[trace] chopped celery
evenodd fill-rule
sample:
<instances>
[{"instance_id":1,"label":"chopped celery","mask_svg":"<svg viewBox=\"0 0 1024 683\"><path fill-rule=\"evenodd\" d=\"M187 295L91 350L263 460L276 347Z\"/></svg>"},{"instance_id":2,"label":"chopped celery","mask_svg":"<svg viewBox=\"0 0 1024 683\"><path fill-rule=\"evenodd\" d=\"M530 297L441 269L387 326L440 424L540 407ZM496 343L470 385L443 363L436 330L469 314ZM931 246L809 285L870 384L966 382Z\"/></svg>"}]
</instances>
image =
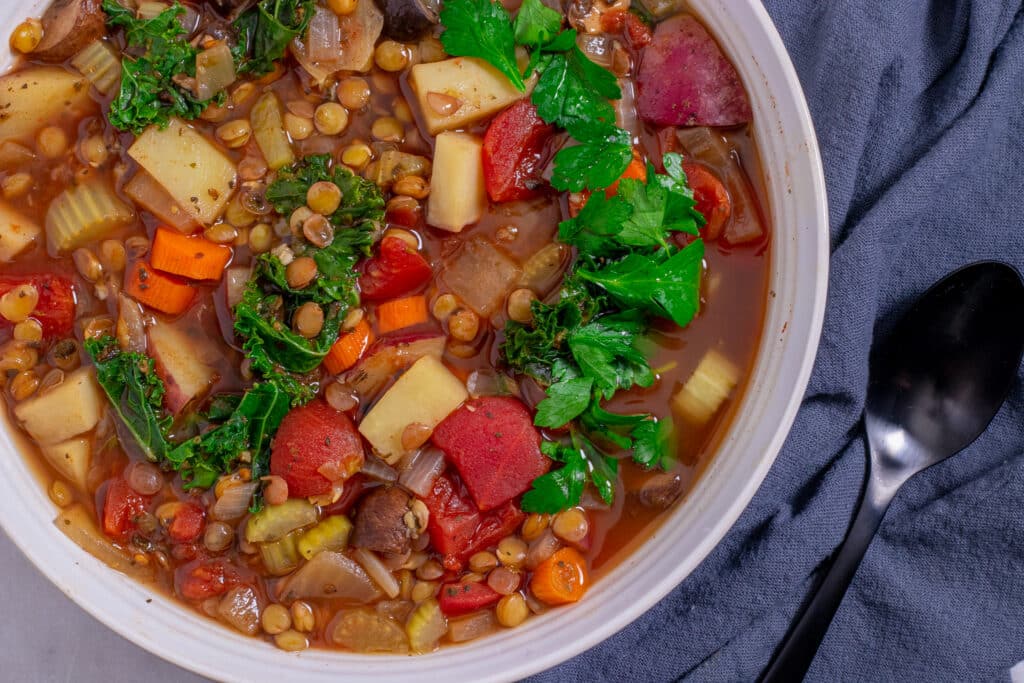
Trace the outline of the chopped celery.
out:
<instances>
[{"instance_id":1,"label":"chopped celery","mask_svg":"<svg viewBox=\"0 0 1024 683\"><path fill-rule=\"evenodd\" d=\"M336 551L344 550L347 546L349 537L353 527L349 519L343 515L336 515L327 518L301 535L298 542L298 549L301 555L308 560L323 550Z\"/></svg>"},{"instance_id":2,"label":"chopped celery","mask_svg":"<svg viewBox=\"0 0 1024 683\"><path fill-rule=\"evenodd\" d=\"M732 362L714 348L707 351L694 372L682 388L672 399L672 406L678 415L691 424L702 425L708 422L721 407L736 385L739 375L739 370Z\"/></svg>"},{"instance_id":3,"label":"chopped celery","mask_svg":"<svg viewBox=\"0 0 1024 683\"><path fill-rule=\"evenodd\" d=\"M246 540L251 543L260 543L279 540L291 532L302 527L315 523L319 517L316 508L305 499L290 499L279 505L268 505L261 511L251 516L247 523L245 533Z\"/></svg>"},{"instance_id":4,"label":"chopped celery","mask_svg":"<svg viewBox=\"0 0 1024 683\"><path fill-rule=\"evenodd\" d=\"M406 631L412 651L416 654L430 652L436 649L440 639L447 632L448 626L446 619L435 599L429 598L418 605L409 618L406 625Z\"/></svg>"},{"instance_id":5,"label":"chopped celery","mask_svg":"<svg viewBox=\"0 0 1024 683\"><path fill-rule=\"evenodd\" d=\"M133 209L115 195L111 180L101 177L95 177L78 184L69 186L51 202L46 215L46 234L51 255L69 252L86 243L102 240L134 219Z\"/></svg>"},{"instance_id":6,"label":"chopped celery","mask_svg":"<svg viewBox=\"0 0 1024 683\"><path fill-rule=\"evenodd\" d=\"M276 576L286 575L298 567L300 558L297 546L297 540L300 534L296 531L291 533L276 541L261 543L259 545L260 556L267 571Z\"/></svg>"},{"instance_id":7,"label":"chopped celery","mask_svg":"<svg viewBox=\"0 0 1024 683\"><path fill-rule=\"evenodd\" d=\"M85 47L71 59L71 62L101 94L108 95L112 93L119 87L121 76L121 62L112 46L103 40L96 40Z\"/></svg>"}]
</instances>

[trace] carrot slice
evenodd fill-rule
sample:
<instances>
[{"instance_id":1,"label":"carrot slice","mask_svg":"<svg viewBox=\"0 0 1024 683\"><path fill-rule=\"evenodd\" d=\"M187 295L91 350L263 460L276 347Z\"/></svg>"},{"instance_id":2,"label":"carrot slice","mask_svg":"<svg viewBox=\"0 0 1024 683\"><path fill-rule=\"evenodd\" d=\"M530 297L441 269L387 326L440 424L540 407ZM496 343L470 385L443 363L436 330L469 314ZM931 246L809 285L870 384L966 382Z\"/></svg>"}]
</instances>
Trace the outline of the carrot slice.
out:
<instances>
[{"instance_id":1,"label":"carrot slice","mask_svg":"<svg viewBox=\"0 0 1024 683\"><path fill-rule=\"evenodd\" d=\"M231 258L232 253L229 247L212 242L198 235L194 236L185 235L175 230L161 227L156 230L151 253L151 266L158 270L196 280L219 280Z\"/></svg>"},{"instance_id":2,"label":"carrot slice","mask_svg":"<svg viewBox=\"0 0 1024 683\"><path fill-rule=\"evenodd\" d=\"M727 189L715 174L699 163L687 162L682 166L689 185L693 191L697 209L704 216L706 223L702 230L705 239L714 240L720 236L723 229L731 214L731 200Z\"/></svg>"},{"instance_id":3,"label":"carrot slice","mask_svg":"<svg viewBox=\"0 0 1024 683\"><path fill-rule=\"evenodd\" d=\"M182 313L191 305L195 291L189 284L174 276L162 273L154 269L147 263L139 261L126 271L125 291L139 302L164 313L175 315Z\"/></svg>"},{"instance_id":4,"label":"carrot slice","mask_svg":"<svg viewBox=\"0 0 1024 683\"><path fill-rule=\"evenodd\" d=\"M587 564L585 558L574 548L566 547L557 551L537 567L532 577L530 587L533 594L544 603L552 606L577 602L583 595L589 583Z\"/></svg>"},{"instance_id":5,"label":"carrot slice","mask_svg":"<svg viewBox=\"0 0 1024 683\"><path fill-rule=\"evenodd\" d=\"M634 149L633 158L619 179L617 180L605 190L605 194L609 198L616 194L619 184L622 179L634 179L642 182L646 182L646 163L641 157L638 151Z\"/></svg>"},{"instance_id":6,"label":"carrot slice","mask_svg":"<svg viewBox=\"0 0 1024 683\"><path fill-rule=\"evenodd\" d=\"M420 294L384 302L377 307L377 320L379 332L383 334L419 324L428 321L426 298Z\"/></svg>"},{"instance_id":7,"label":"carrot slice","mask_svg":"<svg viewBox=\"0 0 1024 683\"><path fill-rule=\"evenodd\" d=\"M372 341L372 332L369 324L364 317L353 330L342 335L333 345L324 359L323 363L332 374L337 374L353 367L363 354Z\"/></svg>"}]
</instances>

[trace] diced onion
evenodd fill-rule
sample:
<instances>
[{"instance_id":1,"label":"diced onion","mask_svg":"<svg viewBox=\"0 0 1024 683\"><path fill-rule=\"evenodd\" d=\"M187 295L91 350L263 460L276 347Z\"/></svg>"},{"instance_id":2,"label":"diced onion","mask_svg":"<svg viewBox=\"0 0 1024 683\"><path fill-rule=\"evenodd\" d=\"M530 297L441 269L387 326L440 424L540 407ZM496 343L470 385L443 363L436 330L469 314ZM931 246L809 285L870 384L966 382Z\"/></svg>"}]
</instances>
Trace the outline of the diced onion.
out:
<instances>
[{"instance_id":1,"label":"diced onion","mask_svg":"<svg viewBox=\"0 0 1024 683\"><path fill-rule=\"evenodd\" d=\"M142 578L152 577L152 566L135 563L125 554L118 549L100 532L88 511L78 503L62 510L54 521L55 526L72 541L84 550L108 566L131 576Z\"/></svg>"},{"instance_id":2,"label":"diced onion","mask_svg":"<svg viewBox=\"0 0 1024 683\"><path fill-rule=\"evenodd\" d=\"M399 594L400 588L398 582L394 576L377 556L371 552L360 547L353 552L353 557L363 568L368 574L390 598L395 598Z\"/></svg>"},{"instance_id":3,"label":"diced onion","mask_svg":"<svg viewBox=\"0 0 1024 683\"><path fill-rule=\"evenodd\" d=\"M249 586L236 586L229 591L220 601L216 610L219 617L242 633L250 636L254 635L259 631L260 615L260 608L256 592Z\"/></svg>"},{"instance_id":4,"label":"diced onion","mask_svg":"<svg viewBox=\"0 0 1024 683\"><path fill-rule=\"evenodd\" d=\"M398 478L398 473L395 469L379 458L372 455L367 455L364 461L361 471L369 477L388 483L394 483Z\"/></svg>"},{"instance_id":5,"label":"diced onion","mask_svg":"<svg viewBox=\"0 0 1024 683\"><path fill-rule=\"evenodd\" d=\"M455 619L449 620L447 637L451 642L458 643L475 639L497 629L497 622L493 610L486 609Z\"/></svg>"},{"instance_id":6,"label":"diced onion","mask_svg":"<svg viewBox=\"0 0 1024 683\"><path fill-rule=\"evenodd\" d=\"M250 482L233 485L227 488L211 509L211 516L214 520L229 521L238 519L246 513L251 503L253 494L258 486L258 482Z\"/></svg>"},{"instance_id":7,"label":"diced onion","mask_svg":"<svg viewBox=\"0 0 1024 683\"><path fill-rule=\"evenodd\" d=\"M335 598L357 603L368 603L380 597L381 593L362 566L340 552L321 551L295 572L284 580L280 590L280 598L285 602L300 598Z\"/></svg>"},{"instance_id":8,"label":"diced onion","mask_svg":"<svg viewBox=\"0 0 1024 683\"><path fill-rule=\"evenodd\" d=\"M236 77L233 58L230 49L226 43L221 43L202 51L196 57L196 94L199 100L206 100L212 98L232 84Z\"/></svg>"},{"instance_id":9,"label":"diced onion","mask_svg":"<svg viewBox=\"0 0 1024 683\"><path fill-rule=\"evenodd\" d=\"M409 457L407 465L399 477L399 484L418 496L425 497L430 493L437 478L444 469L444 453L438 449L427 446Z\"/></svg>"},{"instance_id":10,"label":"diced onion","mask_svg":"<svg viewBox=\"0 0 1024 683\"><path fill-rule=\"evenodd\" d=\"M310 21L307 38L305 45L308 58L316 62L327 61L338 58L341 52L339 21L336 14L328 9L319 7Z\"/></svg>"}]
</instances>

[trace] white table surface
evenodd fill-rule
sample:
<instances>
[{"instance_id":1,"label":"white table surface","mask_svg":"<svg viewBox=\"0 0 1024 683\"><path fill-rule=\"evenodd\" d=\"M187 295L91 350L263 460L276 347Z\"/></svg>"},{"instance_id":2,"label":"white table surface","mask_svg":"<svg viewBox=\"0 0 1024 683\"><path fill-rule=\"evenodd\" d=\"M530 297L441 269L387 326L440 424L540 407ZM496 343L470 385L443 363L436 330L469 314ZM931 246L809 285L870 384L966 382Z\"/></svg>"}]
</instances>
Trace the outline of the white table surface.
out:
<instances>
[{"instance_id":1,"label":"white table surface","mask_svg":"<svg viewBox=\"0 0 1024 683\"><path fill-rule=\"evenodd\" d=\"M141 649L107 628L76 605L36 570L5 535L0 533L0 632L0 680L22 683L203 683L206 679L196 676Z\"/></svg>"}]
</instances>

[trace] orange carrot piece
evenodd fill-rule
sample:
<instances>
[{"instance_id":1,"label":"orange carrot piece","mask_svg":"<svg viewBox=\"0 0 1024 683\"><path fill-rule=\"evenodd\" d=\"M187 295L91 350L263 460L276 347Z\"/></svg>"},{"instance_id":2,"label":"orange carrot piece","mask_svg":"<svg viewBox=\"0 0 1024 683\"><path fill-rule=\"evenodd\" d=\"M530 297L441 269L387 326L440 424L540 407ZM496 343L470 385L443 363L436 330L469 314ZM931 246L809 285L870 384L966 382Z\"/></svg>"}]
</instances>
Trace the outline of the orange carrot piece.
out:
<instances>
[{"instance_id":1,"label":"orange carrot piece","mask_svg":"<svg viewBox=\"0 0 1024 683\"><path fill-rule=\"evenodd\" d=\"M351 368L357 363L372 341L372 332L369 324L364 318L349 333L344 333L331 347L323 362L330 373L337 374Z\"/></svg>"},{"instance_id":2,"label":"orange carrot piece","mask_svg":"<svg viewBox=\"0 0 1024 683\"><path fill-rule=\"evenodd\" d=\"M606 197L610 197L616 194L619 184L622 179L634 179L642 182L646 182L646 162L642 159L637 150L634 150L633 158L619 179L617 180L605 190Z\"/></svg>"},{"instance_id":3,"label":"orange carrot piece","mask_svg":"<svg viewBox=\"0 0 1024 683\"><path fill-rule=\"evenodd\" d=\"M195 291L189 284L174 276L165 274L152 268L148 263L139 261L126 271L124 291L143 304L162 312L172 315L177 315L185 311L192 303Z\"/></svg>"},{"instance_id":4,"label":"orange carrot piece","mask_svg":"<svg viewBox=\"0 0 1024 683\"><path fill-rule=\"evenodd\" d=\"M193 236L185 235L175 230L161 227L156 230L151 253L151 266L158 270L196 280L218 280L222 277L224 270L232 255L230 247L212 242L199 235Z\"/></svg>"},{"instance_id":5,"label":"orange carrot piece","mask_svg":"<svg viewBox=\"0 0 1024 683\"><path fill-rule=\"evenodd\" d=\"M377 322L379 332L383 334L419 324L428 321L426 298L421 295L414 295L381 303L377 308Z\"/></svg>"},{"instance_id":6,"label":"orange carrot piece","mask_svg":"<svg viewBox=\"0 0 1024 683\"><path fill-rule=\"evenodd\" d=\"M575 548L565 547L556 552L535 569L530 586L532 592L540 600L546 604L554 606L577 602L583 595L589 584L589 578L586 560Z\"/></svg>"},{"instance_id":7,"label":"orange carrot piece","mask_svg":"<svg viewBox=\"0 0 1024 683\"><path fill-rule=\"evenodd\" d=\"M731 215L731 201L728 191L722 182L714 173L699 163L691 162L685 162L683 168L688 184L693 191L696 204L695 208L704 216L706 223L701 230L706 240L714 240L718 238Z\"/></svg>"}]
</instances>

